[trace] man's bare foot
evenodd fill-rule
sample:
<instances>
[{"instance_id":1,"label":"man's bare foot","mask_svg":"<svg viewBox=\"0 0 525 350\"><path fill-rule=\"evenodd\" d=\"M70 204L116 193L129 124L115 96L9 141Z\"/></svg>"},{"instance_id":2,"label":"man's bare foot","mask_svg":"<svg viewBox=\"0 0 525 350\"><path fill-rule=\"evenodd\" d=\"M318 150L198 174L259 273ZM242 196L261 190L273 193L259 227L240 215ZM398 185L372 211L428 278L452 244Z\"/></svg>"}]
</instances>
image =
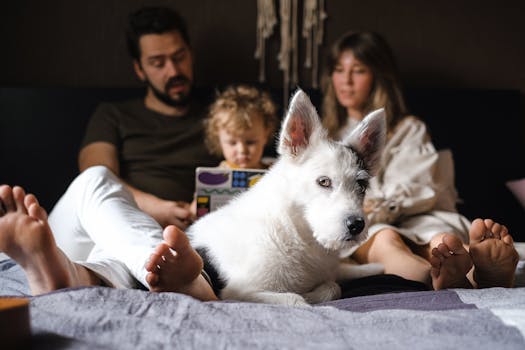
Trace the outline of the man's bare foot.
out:
<instances>
[{"instance_id":1,"label":"man's bare foot","mask_svg":"<svg viewBox=\"0 0 525 350\"><path fill-rule=\"evenodd\" d=\"M154 292L176 292L189 295L204 301L217 299L211 287L201 274L203 263L202 259L198 254L191 246L185 233L175 226L171 225L165 228L163 234L164 242L159 245L151 256L145 267L148 272L146 280L150 286L150 290Z\"/></svg>"},{"instance_id":2,"label":"man's bare foot","mask_svg":"<svg viewBox=\"0 0 525 350\"><path fill-rule=\"evenodd\" d=\"M47 220L47 214L32 194L26 195L23 189L17 186L12 187L3 184L0 188L0 249L19 264L25 271L32 294L40 294L72 285L71 275L67 269L72 263L65 260L65 256L57 247Z\"/></svg>"},{"instance_id":3,"label":"man's bare foot","mask_svg":"<svg viewBox=\"0 0 525 350\"><path fill-rule=\"evenodd\" d=\"M469 234L470 238L470 252L474 265L473 278L478 288L497 287L510 287L514 286L515 271L519 258L517 251L514 247L513 240L506 227L489 219L477 219L473 221Z\"/></svg>"},{"instance_id":4,"label":"man's bare foot","mask_svg":"<svg viewBox=\"0 0 525 350\"><path fill-rule=\"evenodd\" d=\"M451 288L472 288L471 284L467 279L466 275L473 265L470 255L464 247L462 241L457 237L450 234L444 235L440 244L432 250L432 257L430 258L432 283L434 289L437 290Z\"/></svg>"}]
</instances>

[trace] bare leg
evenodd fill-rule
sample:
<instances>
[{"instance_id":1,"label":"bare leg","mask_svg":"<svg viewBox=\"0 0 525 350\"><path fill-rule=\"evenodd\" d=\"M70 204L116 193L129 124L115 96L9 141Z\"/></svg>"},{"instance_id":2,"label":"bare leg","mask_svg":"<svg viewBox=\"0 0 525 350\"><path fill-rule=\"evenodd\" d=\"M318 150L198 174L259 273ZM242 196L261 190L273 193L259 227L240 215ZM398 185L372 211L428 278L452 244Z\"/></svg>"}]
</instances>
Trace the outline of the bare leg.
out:
<instances>
[{"instance_id":1,"label":"bare leg","mask_svg":"<svg viewBox=\"0 0 525 350\"><path fill-rule=\"evenodd\" d=\"M437 290L449 288L472 288L471 284L467 278L466 275L473 265L471 257L465 248L462 241L456 236L450 234L446 234L441 237L441 243L432 249L432 257L430 257L430 262L432 266L431 273L433 289Z\"/></svg>"},{"instance_id":2,"label":"bare leg","mask_svg":"<svg viewBox=\"0 0 525 350\"><path fill-rule=\"evenodd\" d=\"M489 219L477 219L473 221L469 234L470 238L470 252L474 265L473 279L478 288L495 287L512 287L514 284L515 271L519 258L518 254L514 247L513 240L506 227Z\"/></svg>"},{"instance_id":3,"label":"bare leg","mask_svg":"<svg viewBox=\"0 0 525 350\"><path fill-rule=\"evenodd\" d=\"M0 189L0 249L18 263L25 271L32 293L36 295L63 288L69 287L100 284L100 280L90 271L85 268L70 261L56 245L53 235L47 221L47 215L45 211L38 203L37 198L30 194L26 195L22 187L2 185Z\"/></svg>"},{"instance_id":4,"label":"bare leg","mask_svg":"<svg viewBox=\"0 0 525 350\"><path fill-rule=\"evenodd\" d=\"M208 282L204 278L201 274L203 263L202 259L198 254L191 246L186 234L171 224L165 228L163 234L164 242L157 247L145 266L148 273L146 280L150 286L150 290L154 292L176 292L189 295L204 301L217 300L217 298Z\"/></svg>"},{"instance_id":5,"label":"bare leg","mask_svg":"<svg viewBox=\"0 0 525 350\"><path fill-rule=\"evenodd\" d=\"M352 258L359 263L369 263L374 262L383 264L385 269L385 273L398 275L406 279L418 281L431 286L430 272L431 266L427 260L418 255L414 254L408 245L406 244L398 233L390 229L384 229L373 236L352 255Z\"/></svg>"}]
</instances>

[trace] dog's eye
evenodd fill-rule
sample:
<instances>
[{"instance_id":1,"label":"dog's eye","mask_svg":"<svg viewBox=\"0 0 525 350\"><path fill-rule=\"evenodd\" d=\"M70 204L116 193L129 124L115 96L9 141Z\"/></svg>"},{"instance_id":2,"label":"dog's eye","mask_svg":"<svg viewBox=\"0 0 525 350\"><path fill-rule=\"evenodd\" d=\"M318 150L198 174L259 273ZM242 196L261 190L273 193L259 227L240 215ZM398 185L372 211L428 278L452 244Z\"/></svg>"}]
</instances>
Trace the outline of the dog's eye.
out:
<instances>
[{"instance_id":1,"label":"dog's eye","mask_svg":"<svg viewBox=\"0 0 525 350\"><path fill-rule=\"evenodd\" d=\"M317 179L317 183L322 187L329 188L332 186L332 182L331 179L325 176L322 176Z\"/></svg>"},{"instance_id":2,"label":"dog's eye","mask_svg":"<svg viewBox=\"0 0 525 350\"><path fill-rule=\"evenodd\" d=\"M369 185L369 181L366 179L359 179L358 178L357 183L362 193L364 193L367 189Z\"/></svg>"}]
</instances>

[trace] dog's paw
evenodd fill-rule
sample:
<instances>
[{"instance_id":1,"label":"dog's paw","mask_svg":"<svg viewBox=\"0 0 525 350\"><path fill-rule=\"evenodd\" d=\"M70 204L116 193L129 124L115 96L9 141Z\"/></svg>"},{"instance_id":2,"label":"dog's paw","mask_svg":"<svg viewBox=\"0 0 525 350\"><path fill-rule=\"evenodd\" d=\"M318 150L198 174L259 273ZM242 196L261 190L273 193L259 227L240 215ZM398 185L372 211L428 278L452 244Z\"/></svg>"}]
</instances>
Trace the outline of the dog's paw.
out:
<instances>
[{"instance_id":1,"label":"dog's paw","mask_svg":"<svg viewBox=\"0 0 525 350\"><path fill-rule=\"evenodd\" d=\"M380 263L369 263L361 266L371 275L383 274L384 272L384 265Z\"/></svg>"},{"instance_id":2,"label":"dog's paw","mask_svg":"<svg viewBox=\"0 0 525 350\"><path fill-rule=\"evenodd\" d=\"M297 307L311 307L304 297L298 294L294 293L273 293L273 295L267 295L269 303Z\"/></svg>"},{"instance_id":3,"label":"dog's paw","mask_svg":"<svg viewBox=\"0 0 525 350\"><path fill-rule=\"evenodd\" d=\"M341 289L339 285L334 281L330 281L320 285L310 292L303 295L304 298L310 303L315 304L319 303L333 300L341 298Z\"/></svg>"},{"instance_id":4,"label":"dog's paw","mask_svg":"<svg viewBox=\"0 0 525 350\"><path fill-rule=\"evenodd\" d=\"M296 307L302 307L307 308L311 307L311 304L306 301L303 297L297 294L296 293L294 297L287 298L285 305ZM289 293L292 294L294 293Z\"/></svg>"},{"instance_id":5,"label":"dog's paw","mask_svg":"<svg viewBox=\"0 0 525 350\"><path fill-rule=\"evenodd\" d=\"M384 273L384 266L379 263L373 263L365 264L361 265L357 264L342 263L339 265L338 276L338 280L347 280L376 275Z\"/></svg>"}]
</instances>

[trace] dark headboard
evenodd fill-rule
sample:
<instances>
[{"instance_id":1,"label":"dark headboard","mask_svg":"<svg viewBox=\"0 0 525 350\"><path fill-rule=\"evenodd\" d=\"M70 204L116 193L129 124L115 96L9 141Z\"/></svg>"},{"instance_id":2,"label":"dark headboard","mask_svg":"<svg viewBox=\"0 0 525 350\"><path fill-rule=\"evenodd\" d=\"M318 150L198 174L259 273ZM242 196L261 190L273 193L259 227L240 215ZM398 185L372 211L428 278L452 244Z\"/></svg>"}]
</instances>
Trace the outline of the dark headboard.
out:
<instances>
[{"instance_id":1,"label":"dark headboard","mask_svg":"<svg viewBox=\"0 0 525 350\"><path fill-rule=\"evenodd\" d=\"M459 211L471 219L478 217L491 217L508 225L512 233L525 241L525 212L517 200L505 186L505 181L525 177L525 133L520 92L516 90L465 90L443 89L409 89L406 94L408 103L413 114L419 116L428 124L434 143L438 149L449 148L453 151L455 162L456 184L462 202L458 206Z\"/></svg>"},{"instance_id":2,"label":"dark headboard","mask_svg":"<svg viewBox=\"0 0 525 350\"><path fill-rule=\"evenodd\" d=\"M505 186L505 181L525 177L525 141L519 90L493 90L420 89L412 88L406 90L407 101L412 113L422 118L429 126L434 142L438 148L450 148L454 153L456 173L456 186L463 201L457 208L470 219L477 217L492 217L507 224L517 240L525 241L525 211ZM144 90L135 88L0 88L0 183L19 184L37 195L44 207L49 211L78 172L76 158L79 146L87 122L98 103L142 96ZM282 110L282 94L277 90L271 93ZM319 105L320 99L319 91L310 91L314 104ZM200 93L207 94L213 89L199 89ZM270 147L266 153L273 153Z\"/></svg>"}]
</instances>

